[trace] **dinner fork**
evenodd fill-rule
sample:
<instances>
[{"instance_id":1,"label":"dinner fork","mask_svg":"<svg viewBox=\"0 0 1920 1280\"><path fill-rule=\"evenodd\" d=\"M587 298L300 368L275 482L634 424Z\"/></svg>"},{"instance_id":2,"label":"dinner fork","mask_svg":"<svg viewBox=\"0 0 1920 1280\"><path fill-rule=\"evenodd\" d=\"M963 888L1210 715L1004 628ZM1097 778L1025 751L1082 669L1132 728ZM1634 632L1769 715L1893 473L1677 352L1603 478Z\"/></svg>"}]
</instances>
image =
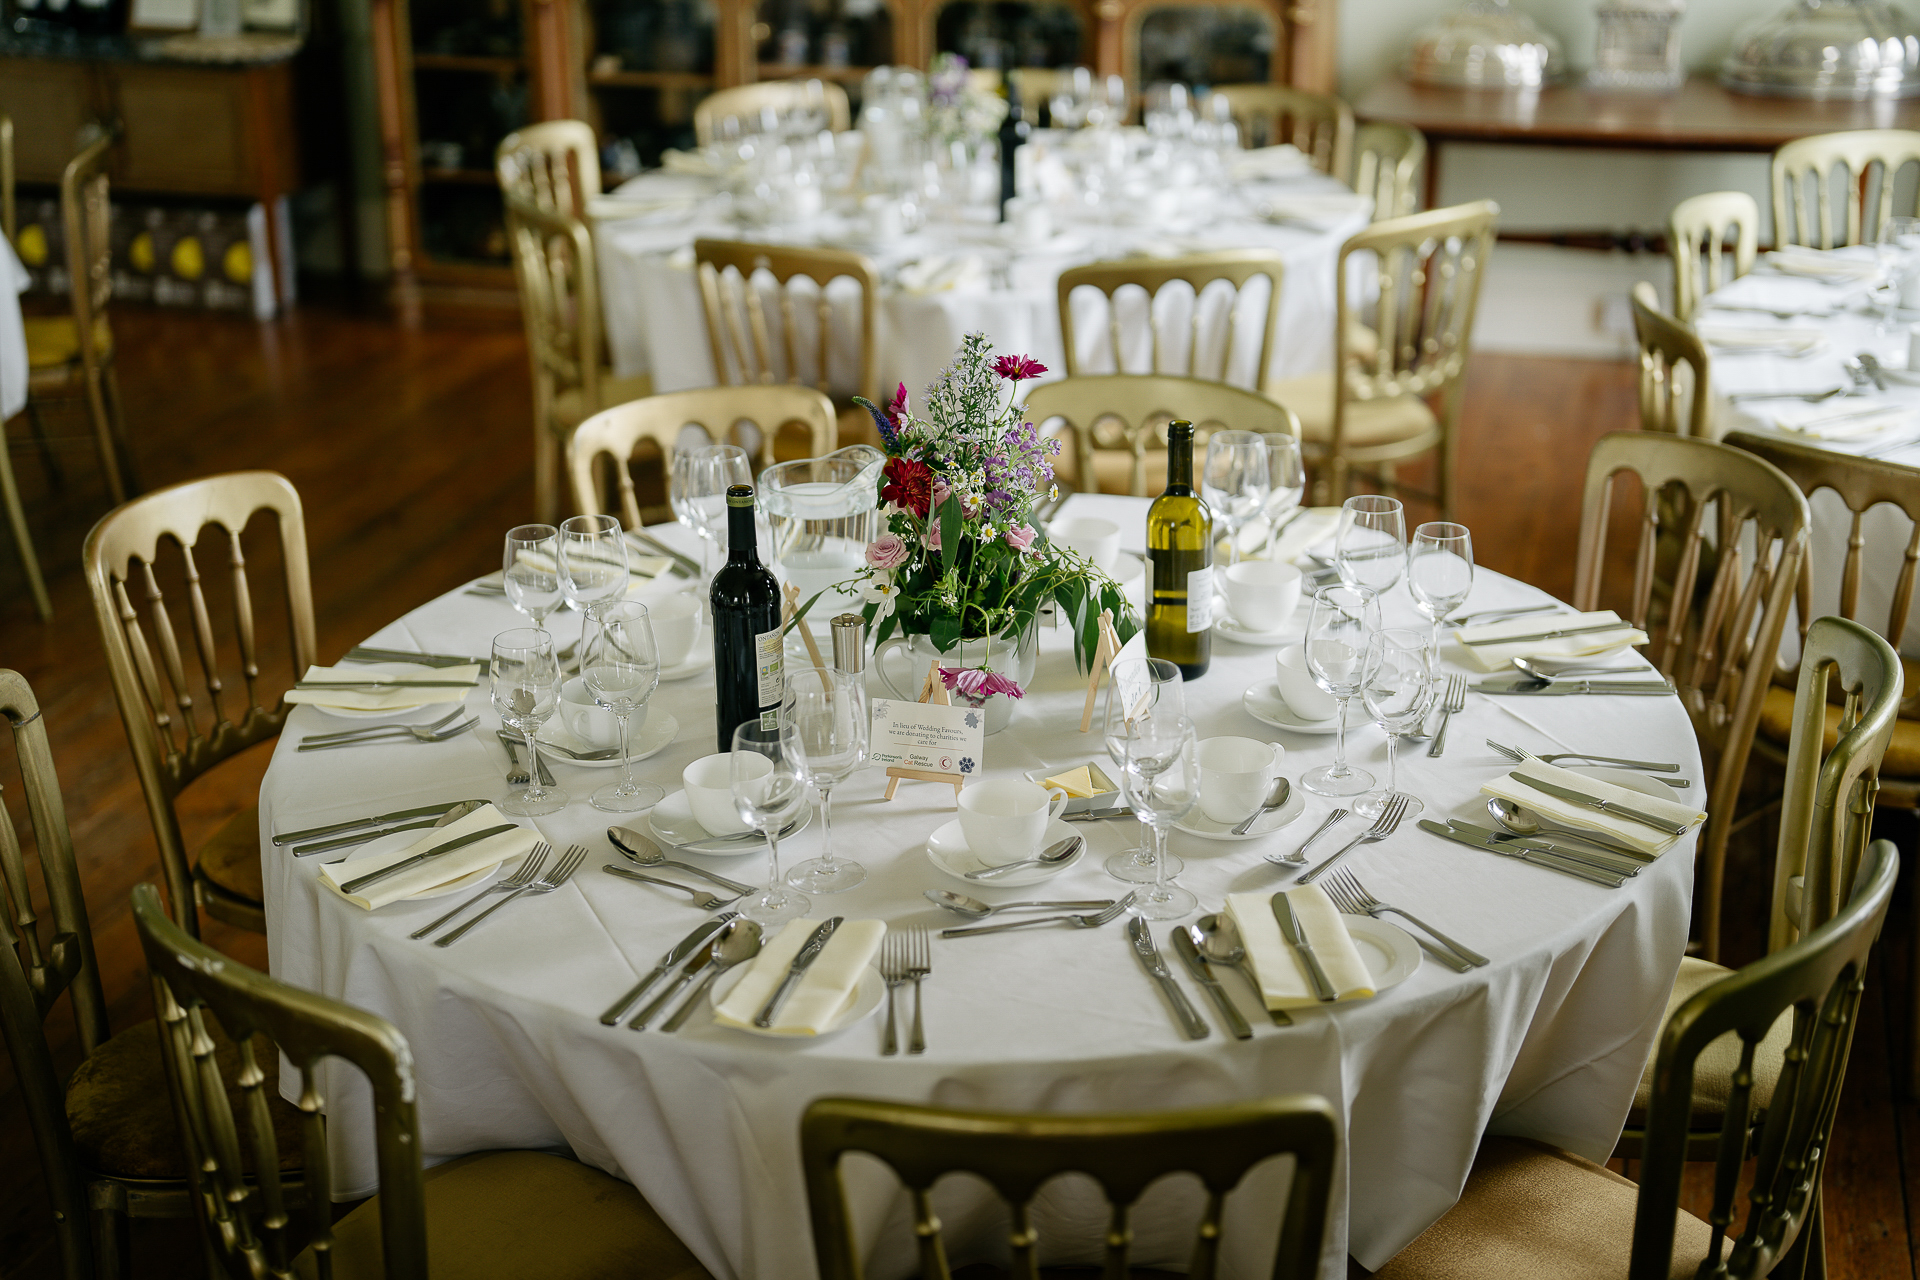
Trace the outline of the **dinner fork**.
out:
<instances>
[{"instance_id":1,"label":"dinner fork","mask_svg":"<svg viewBox=\"0 0 1920 1280\"><path fill-rule=\"evenodd\" d=\"M898 1052L898 1042L896 1012L896 991L908 978L905 952L900 933L896 930L890 929L883 939L880 957L880 970L886 984L888 1013L882 1052L883 1056L895 1056Z\"/></svg>"},{"instance_id":2,"label":"dinner fork","mask_svg":"<svg viewBox=\"0 0 1920 1280\"><path fill-rule=\"evenodd\" d=\"M304 752L350 747L400 739L410 736L423 743L432 743L450 739L466 733L478 725L478 718L474 717L455 725L437 730L414 726L400 726L385 733L343 740L313 743L303 740L297 751Z\"/></svg>"},{"instance_id":3,"label":"dinner fork","mask_svg":"<svg viewBox=\"0 0 1920 1280\"><path fill-rule=\"evenodd\" d=\"M913 927L907 931L905 942L906 962L905 973L914 983L914 1014L908 1053L923 1054L926 1048L922 1018L922 998L921 983L931 972L930 937L925 927Z\"/></svg>"},{"instance_id":4,"label":"dinner fork","mask_svg":"<svg viewBox=\"0 0 1920 1280\"><path fill-rule=\"evenodd\" d=\"M1392 834L1404 817L1410 797L1400 793L1390 799L1371 827L1362 832L1325 861L1298 877L1295 884L1309 884L1330 868L1358 845L1377 842Z\"/></svg>"},{"instance_id":5,"label":"dinner fork","mask_svg":"<svg viewBox=\"0 0 1920 1280\"><path fill-rule=\"evenodd\" d=\"M1299 847L1291 856L1282 857L1271 854L1266 855L1266 860L1276 865L1295 865L1304 864L1306 851L1327 831L1348 816L1349 810L1342 808L1335 808L1323 822Z\"/></svg>"},{"instance_id":6,"label":"dinner fork","mask_svg":"<svg viewBox=\"0 0 1920 1280\"><path fill-rule=\"evenodd\" d=\"M703 910L719 910L737 899L740 895L723 898L701 889L645 874L631 869L609 865L602 865L603 872L625 879L678 890L689 895L694 905Z\"/></svg>"},{"instance_id":7,"label":"dinner fork","mask_svg":"<svg viewBox=\"0 0 1920 1280\"><path fill-rule=\"evenodd\" d=\"M1467 685L1466 678L1461 675L1448 675L1444 699L1441 709L1441 719L1427 752L1428 757L1439 757L1444 753L1446 737L1451 715L1464 709Z\"/></svg>"},{"instance_id":8,"label":"dinner fork","mask_svg":"<svg viewBox=\"0 0 1920 1280\"><path fill-rule=\"evenodd\" d=\"M551 892L561 887L581 865L588 853L586 846L574 845L567 850L547 873L529 884L514 891L470 921L434 941L434 945L440 947L449 946L488 917L524 894L540 895Z\"/></svg>"},{"instance_id":9,"label":"dinner fork","mask_svg":"<svg viewBox=\"0 0 1920 1280\"><path fill-rule=\"evenodd\" d=\"M1488 738L1487 745L1508 758L1517 762L1533 759L1552 764L1562 760L1582 760L1612 764L1635 769L1664 772L1677 772L1681 766L1676 763L1646 761L1569 752L1546 754L1532 753L1520 748L1505 746Z\"/></svg>"},{"instance_id":10,"label":"dinner fork","mask_svg":"<svg viewBox=\"0 0 1920 1280\"><path fill-rule=\"evenodd\" d=\"M941 937L946 938L993 933L1048 923L1067 923L1076 928L1092 928L1104 925L1132 908L1136 895L1131 892L1097 913L1059 915L1006 922L994 925L949 928L941 931Z\"/></svg>"},{"instance_id":11,"label":"dinner fork","mask_svg":"<svg viewBox=\"0 0 1920 1280\"><path fill-rule=\"evenodd\" d=\"M492 894L517 890L530 884L539 873L552 847L544 841L535 846L526 856L513 874L497 883L485 887L440 917L409 935L413 939L420 939L434 932L483 898Z\"/></svg>"},{"instance_id":12,"label":"dinner fork","mask_svg":"<svg viewBox=\"0 0 1920 1280\"><path fill-rule=\"evenodd\" d=\"M302 742L322 742L361 737L387 731L408 729L420 727L395 723L366 725L355 729L307 735L303 738ZM466 713L466 709L463 703L440 720L423 727L429 730L435 730L445 727Z\"/></svg>"},{"instance_id":13,"label":"dinner fork","mask_svg":"<svg viewBox=\"0 0 1920 1280\"><path fill-rule=\"evenodd\" d=\"M1328 878L1325 889L1340 909L1347 914L1363 914L1377 919L1383 913L1395 913L1418 927L1440 943L1452 954L1438 957L1460 972L1488 964L1487 958L1453 940L1443 933L1401 909L1382 902L1368 892L1348 869L1341 868Z\"/></svg>"}]
</instances>

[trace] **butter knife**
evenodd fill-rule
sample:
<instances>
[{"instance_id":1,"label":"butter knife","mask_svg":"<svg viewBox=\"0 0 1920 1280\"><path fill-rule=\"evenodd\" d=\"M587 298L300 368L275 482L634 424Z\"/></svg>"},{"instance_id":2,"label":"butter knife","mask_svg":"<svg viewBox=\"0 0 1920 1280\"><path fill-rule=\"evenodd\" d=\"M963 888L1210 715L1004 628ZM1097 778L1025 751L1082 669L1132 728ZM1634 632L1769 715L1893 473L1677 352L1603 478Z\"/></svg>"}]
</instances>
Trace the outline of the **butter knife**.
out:
<instances>
[{"instance_id":1,"label":"butter knife","mask_svg":"<svg viewBox=\"0 0 1920 1280\"><path fill-rule=\"evenodd\" d=\"M708 941L721 926L738 913L724 912L700 924L664 955L658 965L646 975L599 1018L602 1025L613 1026L633 1003L659 979Z\"/></svg>"},{"instance_id":2,"label":"butter knife","mask_svg":"<svg viewBox=\"0 0 1920 1280\"><path fill-rule=\"evenodd\" d=\"M817 958L842 922L844 917L835 916L824 922L815 929L790 964L787 974L754 1018L754 1025L763 1028L769 1027L778 1008L792 987Z\"/></svg>"},{"instance_id":3,"label":"butter knife","mask_svg":"<svg viewBox=\"0 0 1920 1280\"><path fill-rule=\"evenodd\" d=\"M1064 812L1059 816L1063 822L1088 822L1119 818L1128 818L1134 816L1132 808L1124 806L1117 806L1098 809Z\"/></svg>"},{"instance_id":4,"label":"butter knife","mask_svg":"<svg viewBox=\"0 0 1920 1280\"><path fill-rule=\"evenodd\" d=\"M464 800L433 804L350 820L313 828L278 834L271 837L271 842L277 846L300 843L346 831L422 817L437 817Z\"/></svg>"},{"instance_id":5,"label":"butter knife","mask_svg":"<svg viewBox=\"0 0 1920 1280\"><path fill-rule=\"evenodd\" d=\"M517 824L508 823L495 826L448 841L382 869L347 882L341 886L342 893L350 895L366 887L446 853L494 836L516 830Z\"/></svg>"},{"instance_id":6,"label":"butter knife","mask_svg":"<svg viewBox=\"0 0 1920 1280\"><path fill-rule=\"evenodd\" d=\"M1557 841L1546 835L1523 837L1512 833L1485 828L1451 818L1447 824L1454 829L1482 840L1538 849L1569 860L1581 862L1624 877L1635 877L1641 869L1651 861L1643 857L1632 857L1598 848L1581 848Z\"/></svg>"},{"instance_id":7,"label":"butter knife","mask_svg":"<svg viewBox=\"0 0 1920 1280\"><path fill-rule=\"evenodd\" d=\"M1324 1003L1336 1000L1336 993L1327 974L1298 922L1285 890L1274 894L1270 901L1271 908L1286 940L1302 957L1307 966L1317 999Z\"/></svg>"},{"instance_id":8,"label":"butter knife","mask_svg":"<svg viewBox=\"0 0 1920 1280\"><path fill-rule=\"evenodd\" d=\"M1544 781L1516 772L1510 772L1509 777L1552 796L1606 813L1621 816L1675 836L1684 835L1690 824L1677 823L1657 816L1618 801L1600 799L1558 784Z\"/></svg>"},{"instance_id":9,"label":"butter knife","mask_svg":"<svg viewBox=\"0 0 1920 1280\"><path fill-rule=\"evenodd\" d=\"M1614 630L1636 630L1631 622L1617 620L1610 622L1587 624L1582 626L1558 629L1515 636L1466 640L1461 642L1469 646L1500 645L1531 642Z\"/></svg>"},{"instance_id":10,"label":"butter knife","mask_svg":"<svg viewBox=\"0 0 1920 1280\"><path fill-rule=\"evenodd\" d=\"M627 1024L629 1030L644 1030L653 1017L663 1009L673 997L688 986L712 961L712 948L699 949L676 978L671 982L644 1008Z\"/></svg>"},{"instance_id":11,"label":"butter knife","mask_svg":"<svg viewBox=\"0 0 1920 1280\"><path fill-rule=\"evenodd\" d=\"M480 674L487 675L490 671L490 661L484 658L445 654L437 654L359 646L349 650L342 660L348 662L373 663L394 662L436 667L475 665L480 668Z\"/></svg>"},{"instance_id":12,"label":"butter knife","mask_svg":"<svg viewBox=\"0 0 1920 1280\"><path fill-rule=\"evenodd\" d=\"M1210 1028L1193 1008L1175 981L1153 942L1147 922L1136 915L1128 921L1127 929L1134 951L1149 975L1157 982L1166 996L1187 1038L1196 1040L1210 1036Z\"/></svg>"},{"instance_id":13,"label":"butter knife","mask_svg":"<svg viewBox=\"0 0 1920 1280\"><path fill-rule=\"evenodd\" d=\"M1573 861L1537 847L1496 840L1483 840L1434 821L1422 819L1416 823L1421 829L1457 843L1525 861L1610 888L1619 888L1624 882L1623 878L1587 864Z\"/></svg>"},{"instance_id":14,"label":"butter knife","mask_svg":"<svg viewBox=\"0 0 1920 1280\"><path fill-rule=\"evenodd\" d=\"M1191 974L1200 984L1214 1002L1231 1034L1240 1039L1251 1039L1252 1029L1213 973L1185 928L1176 927L1171 935L1173 949Z\"/></svg>"}]
</instances>

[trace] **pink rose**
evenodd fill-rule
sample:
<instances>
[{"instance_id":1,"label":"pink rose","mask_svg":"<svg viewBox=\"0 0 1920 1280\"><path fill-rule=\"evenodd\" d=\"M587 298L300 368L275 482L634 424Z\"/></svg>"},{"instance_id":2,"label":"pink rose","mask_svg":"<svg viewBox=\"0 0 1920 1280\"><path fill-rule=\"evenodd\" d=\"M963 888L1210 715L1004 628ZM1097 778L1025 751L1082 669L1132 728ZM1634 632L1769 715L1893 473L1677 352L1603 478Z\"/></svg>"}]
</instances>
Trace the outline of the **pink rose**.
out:
<instances>
[{"instance_id":1,"label":"pink rose","mask_svg":"<svg viewBox=\"0 0 1920 1280\"><path fill-rule=\"evenodd\" d=\"M952 494L951 486L944 480L937 477L932 482L930 510L936 511Z\"/></svg>"},{"instance_id":2,"label":"pink rose","mask_svg":"<svg viewBox=\"0 0 1920 1280\"><path fill-rule=\"evenodd\" d=\"M910 557L910 548L906 540L893 533L883 533L865 549L865 559L871 567L881 570L891 570L905 563Z\"/></svg>"},{"instance_id":3,"label":"pink rose","mask_svg":"<svg viewBox=\"0 0 1920 1280\"><path fill-rule=\"evenodd\" d=\"M1038 534L1031 526L1023 524L1008 529L1004 536L1006 543L1021 554L1029 553Z\"/></svg>"},{"instance_id":4,"label":"pink rose","mask_svg":"<svg viewBox=\"0 0 1920 1280\"><path fill-rule=\"evenodd\" d=\"M927 548L938 552L941 548L940 522L937 518L929 520L926 528L924 540Z\"/></svg>"}]
</instances>

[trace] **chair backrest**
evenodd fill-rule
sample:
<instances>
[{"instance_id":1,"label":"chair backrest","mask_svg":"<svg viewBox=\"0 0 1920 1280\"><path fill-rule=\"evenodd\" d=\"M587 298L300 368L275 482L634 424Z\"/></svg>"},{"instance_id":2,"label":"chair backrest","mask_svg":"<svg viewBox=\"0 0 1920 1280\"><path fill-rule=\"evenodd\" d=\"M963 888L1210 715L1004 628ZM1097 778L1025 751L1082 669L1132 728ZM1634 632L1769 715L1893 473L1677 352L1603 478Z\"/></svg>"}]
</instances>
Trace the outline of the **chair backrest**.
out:
<instances>
[{"instance_id":1,"label":"chair backrest","mask_svg":"<svg viewBox=\"0 0 1920 1280\"><path fill-rule=\"evenodd\" d=\"M302 505L290 481L271 471L228 473L175 485L136 498L104 516L89 533L83 549L83 563L116 699L148 806L175 919L198 935L189 864L173 802L181 790L211 767L280 731L290 708L277 698L271 707L262 699L260 657L242 534L255 515L267 512L277 527L289 621L289 656L294 680L314 662L317 648ZM219 530L209 552L226 561L240 688L232 691L222 676L223 653L195 554L207 525ZM199 674L191 675L156 570L164 541L177 545Z\"/></svg>"},{"instance_id":2,"label":"chair backrest","mask_svg":"<svg viewBox=\"0 0 1920 1280\"><path fill-rule=\"evenodd\" d=\"M851 126L851 108L845 87L833 82L797 79L754 83L720 90L702 99L694 109L695 139L700 146L711 144L722 130L721 122L730 119L742 122L744 134L761 132L765 113L771 111L776 117L795 110L825 110L831 131L842 132Z\"/></svg>"},{"instance_id":3,"label":"chair backrest","mask_svg":"<svg viewBox=\"0 0 1920 1280\"><path fill-rule=\"evenodd\" d=\"M111 131L93 140L66 167L61 178L61 201L73 314L79 335L90 335L96 322L104 318L112 292L109 183L105 170L107 157L117 139ZM95 343L83 339L78 343L84 367L91 373L103 353Z\"/></svg>"},{"instance_id":4,"label":"chair backrest","mask_svg":"<svg viewBox=\"0 0 1920 1280\"><path fill-rule=\"evenodd\" d=\"M1820 1203L1820 1187L1863 991L1869 952L1885 918L1898 870L1898 856L1890 841L1870 845L1849 900L1837 915L1792 944L1697 993L1667 1017L1656 1053L1630 1260L1629 1280L1664 1280L1674 1273L1675 1224L1695 1118L1693 1089L1698 1058L1721 1035L1737 1035L1741 1054L1719 1129L1719 1150L1713 1182L1709 1260L1719 1260L1724 1269L1701 1268L1701 1274L1756 1280L1786 1261L1785 1274L1821 1274L1818 1266L1802 1270L1787 1255L1817 1251L1822 1245L1809 1220ZM1757 1047L1781 1014L1793 1010L1793 1029L1777 1081L1754 1133L1753 1066ZM1753 1167L1745 1227L1726 1249L1741 1173L1751 1156Z\"/></svg>"},{"instance_id":5,"label":"chair backrest","mask_svg":"<svg viewBox=\"0 0 1920 1280\"><path fill-rule=\"evenodd\" d=\"M1128 493L1147 496L1145 456L1150 449L1164 449L1166 424L1176 419L1194 422L1200 440L1212 426L1264 433L1286 433L1300 439L1300 419L1290 410L1261 394L1213 381L1164 375L1122 375L1072 377L1035 385L1025 398L1028 416L1038 430L1055 417L1064 419L1075 443L1076 479L1082 492L1097 492L1095 451L1123 451L1131 457Z\"/></svg>"},{"instance_id":6,"label":"chair backrest","mask_svg":"<svg viewBox=\"0 0 1920 1280\"><path fill-rule=\"evenodd\" d=\"M1704 344L1690 328L1660 311L1653 285L1640 281L1630 295L1640 360L1639 389L1641 430L1710 438L1709 356ZM1689 409L1684 424L1680 416L1683 390ZM1677 375L1680 367L1687 366L1688 374L1684 381Z\"/></svg>"},{"instance_id":7,"label":"chair backrest","mask_svg":"<svg viewBox=\"0 0 1920 1280\"><path fill-rule=\"evenodd\" d=\"M16 242L15 172L13 154L13 124L9 115L0 112L0 232L11 245Z\"/></svg>"},{"instance_id":8,"label":"chair backrest","mask_svg":"<svg viewBox=\"0 0 1920 1280\"><path fill-rule=\"evenodd\" d=\"M585 420L569 440L567 461L575 512L595 515L609 509L602 482L609 465L617 478L621 516L626 528L640 528L643 522L629 463L643 441L650 441L665 471L684 428L698 427L712 443L744 443L741 423L751 424L757 432L755 474L777 461L777 442L784 430L797 426L807 441L793 457L823 457L836 448L838 424L833 405L822 392L806 387L778 385L703 389L659 394L605 410Z\"/></svg>"},{"instance_id":9,"label":"chair backrest","mask_svg":"<svg viewBox=\"0 0 1920 1280\"><path fill-rule=\"evenodd\" d=\"M507 226L534 376L537 420L543 422L554 397L576 390L589 409L598 403L600 383L601 315L593 244L590 230L583 220L511 193L505 196Z\"/></svg>"},{"instance_id":10,"label":"chair backrest","mask_svg":"<svg viewBox=\"0 0 1920 1280\"><path fill-rule=\"evenodd\" d=\"M1225 96L1245 147L1290 143L1309 157L1317 170L1342 179L1351 172L1354 125L1352 109L1338 97L1275 84L1253 83L1218 86L1215 92Z\"/></svg>"},{"instance_id":11,"label":"chair backrest","mask_svg":"<svg viewBox=\"0 0 1920 1280\"><path fill-rule=\"evenodd\" d=\"M702 239L695 242L695 258L716 374L723 385L786 382L805 383L804 371L811 366L814 386L831 396L835 325L829 283L845 276L859 285L859 329L853 391L878 401L874 377L878 274L870 259L849 251ZM813 352L807 353L790 283L800 277L816 285L812 314ZM772 276L778 295L777 323L753 277L763 270Z\"/></svg>"},{"instance_id":12,"label":"chair backrest","mask_svg":"<svg viewBox=\"0 0 1920 1280\"><path fill-rule=\"evenodd\" d=\"M1090 286L1105 296L1108 341L1113 372L1124 373L1123 315L1114 295L1130 286L1145 291L1145 323L1150 342L1147 374L1163 373L1163 358L1174 354L1163 350L1160 327L1152 313L1161 290L1172 282L1185 282L1194 293L1184 369L1172 372L1224 382L1230 370L1236 342L1234 320L1238 312L1238 295L1252 280L1265 278L1269 291L1252 384L1258 387L1266 377L1278 328L1279 306L1285 271L1284 259L1276 250L1218 251L1164 259L1141 257L1087 264L1068 269L1058 278L1057 293L1060 326L1065 342L1065 370L1069 377L1078 375L1081 360L1071 301L1074 290ZM1217 311L1201 307L1201 294L1217 281L1232 286L1234 304ZM1218 349L1217 372L1200 369L1201 353L1210 345ZM1211 315L1224 327L1217 342L1209 343L1206 322Z\"/></svg>"},{"instance_id":13,"label":"chair backrest","mask_svg":"<svg viewBox=\"0 0 1920 1280\"><path fill-rule=\"evenodd\" d=\"M1920 212L1920 208L1909 206L1896 211L1893 205L1897 173L1907 162L1920 162L1920 132L1888 129L1839 132L1799 138L1782 146L1773 155L1771 169L1774 243L1809 246L1822 249L1873 242L1888 216ZM1835 178L1841 184L1845 218L1837 217L1833 205Z\"/></svg>"},{"instance_id":14,"label":"chair backrest","mask_svg":"<svg viewBox=\"0 0 1920 1280\"><path fill-rule=\"evenodd\" d=\"M1673 268L1673 313L1682 322L1691 322L1703 296L1750 272L1755 259L1758 233L1758 205L1745 191L1722 191L1691 197L1678 203L1671 212L1667 228L1668 246Z\"/></svg>"},{"instance_id":15,"label":"chair backrest","mask_svg":"<svg viewBox=\"0 0 1920 1280\"><path fill-rule=\"evenodd\" d=\"M41 708L24 676L0 668L0 714L12 730L49 918L42 925L26 860L10 817L0 812L0 1026L39 1153L67 1276L93 1275L86 1179L74 1145L65 1107L65 1081L47 1037L45 1021L63 993L70 996L82 1054L91 1054L109 1035L106 1008L87 911Z\"/></svg>"},{"instance_id":16,"label":"chair backrest","mask_svg":"<svg viewBox=\"0 0 1920 1280\"><path fill-rule=\"evenodd\" d=\"M1423 135L1411 126L1394 122L1370 122L1356 127L1353 148L1353 190L1374 200L1374 221L1416 213L1421 200L1419 177L1427 156L1427 145Z\"/></svg>"},{"instance_id":17,"label":"chair backrest","mask_svg":"<svg viewBox=\"0 0 1920 1280\"><path fill-rule=\"evenodd\" d=\"M859 1247L840 1178L841 1159L851 1151L872 1155L891 1167L911 1195L922 1280L948 1280L950 1273L931 1194L935 1182L948 1172L965 1171L987 1182L1011 1208L1012 1274L1035 1277L1039 1247L1030 1205L1045 1183L1062 1174L1082 1174L1100 1184L1112 1208L1105 1238L1105 1275L1127 1275L1130 1209L1152 1182L1171 1172L1193 1172L1203 1184L1207 1197L1187 1275L1203 1280L1215 1275L1224 1197L1260 1162L1285 1153L1294 1157L1291 1187L1283 1209L1273 1277L1307 1279L1317 1272L1338 1138L1333 1111L1320 1096L1294 1095L1201 1109L1160 1113L1055 1115L958 1111L855 1098L823 1098L810 1105L801 1122L801 1141L816 1259L822 1280L860 1280Z\"/></svg>"},{"instance_id":18,"label":"chair backrest","mask_svg":"<svg viewBox=\"0 0 1920 1280\"><path fill-rule=\"evenodd\" d=\"M579 120L556 120L526 126L505 137L496 149L495 164L501 190L548 211L584 220L589 201L602 193L597 139L591 125Z\"/></svg>"},{"instance_id":19,"label":"chair backrest","mask_svg":"<svg viewBox=\"0 0 1920 1280\"><path fill-rule=\"evenodd\" d=\"M164 1063L207 1252L232 1280L291 1277L294 1253L306 1241L321 1280L333 1277L330 1179L323 1096L315 1070L325 1058L341 1058L364 1074L372 1092L384 1275L389 1280L424 1280L428 1274L424 1193L413 1066L408 1042L386 1019L251 970L192 937L167 917L152 886L142 884L131 895L134 918L151 977ZM304 1196L295 1196L285 1182L259 1058L277 1048L298 1076ZM238 1049L241 1070L232 1081L223 1081L208 1024L210 1015ZM237 1118L230 1091L240 1099L243 1116Z\"/></svg>"}]
</instances>

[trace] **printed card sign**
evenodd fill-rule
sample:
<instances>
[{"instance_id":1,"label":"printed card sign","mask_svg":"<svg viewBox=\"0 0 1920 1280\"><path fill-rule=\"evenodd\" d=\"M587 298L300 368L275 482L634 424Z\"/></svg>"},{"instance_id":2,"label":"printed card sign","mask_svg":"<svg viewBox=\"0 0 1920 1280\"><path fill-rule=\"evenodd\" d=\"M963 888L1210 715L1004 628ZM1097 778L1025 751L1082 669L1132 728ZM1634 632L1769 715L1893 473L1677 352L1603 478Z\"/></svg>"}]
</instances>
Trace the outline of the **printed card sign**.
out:
<instances>
[{"instance_id":1,"label":"printed card sign","mask_svg":"<svg viewBox=\"0 0 1920 1280\"><path fill-rule=\"evenodd\" d=\"M873 701L869 759L872 764L960 776L976 774L983 765L984 711L968 706L879 699Z\"/></svg>"}]
</instances>

